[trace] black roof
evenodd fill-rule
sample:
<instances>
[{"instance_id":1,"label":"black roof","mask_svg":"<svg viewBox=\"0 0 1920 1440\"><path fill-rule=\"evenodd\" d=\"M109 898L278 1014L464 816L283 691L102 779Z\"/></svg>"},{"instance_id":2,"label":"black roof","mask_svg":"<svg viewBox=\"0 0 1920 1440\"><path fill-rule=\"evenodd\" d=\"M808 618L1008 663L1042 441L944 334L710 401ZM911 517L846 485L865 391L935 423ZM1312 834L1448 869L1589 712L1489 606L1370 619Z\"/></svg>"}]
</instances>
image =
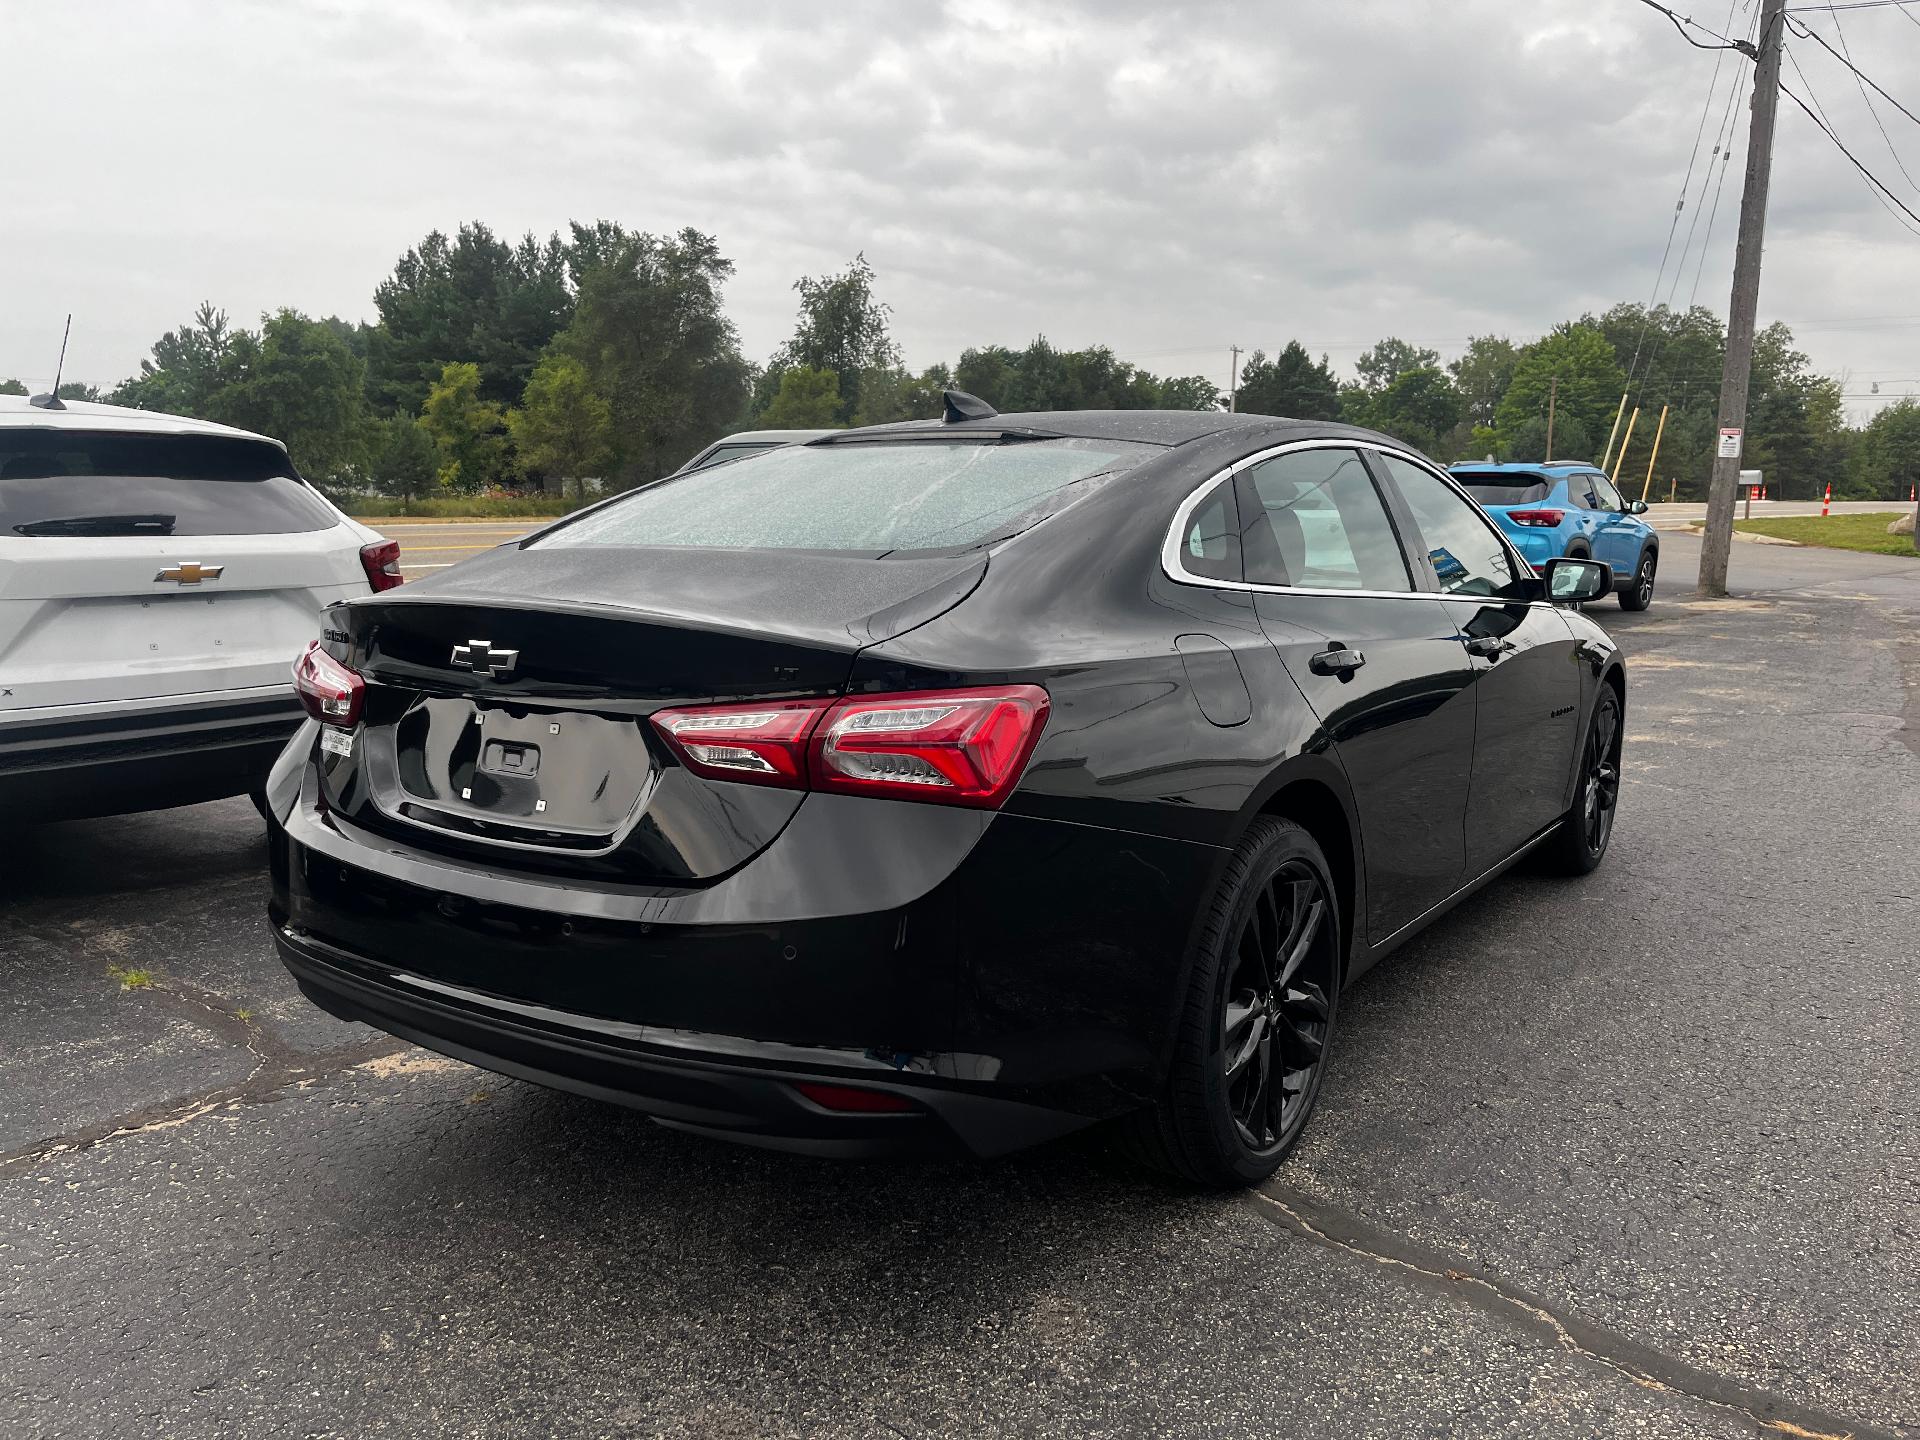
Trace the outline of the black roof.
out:
<instances>
[{"instance_id":1,"label":"black roof","mask_svg":"<svg viewBox=\"0 0 1920 1440\"><path fill-rule=\"evenodd\" d=\"M1283 435L1346 437L1396 444L1388 437L1340 422L1292 419L1256 414L1175 410L1090 410L1078 411L1005 413L986 419L946 423L937 420L908 422L871 428L859 433L876 434L892 431L917 434L932 431L951 434L1027 430L1070 437L1123 440L1174 447L1231 431L1265 429Z\"/></svg>"}]
</instances>

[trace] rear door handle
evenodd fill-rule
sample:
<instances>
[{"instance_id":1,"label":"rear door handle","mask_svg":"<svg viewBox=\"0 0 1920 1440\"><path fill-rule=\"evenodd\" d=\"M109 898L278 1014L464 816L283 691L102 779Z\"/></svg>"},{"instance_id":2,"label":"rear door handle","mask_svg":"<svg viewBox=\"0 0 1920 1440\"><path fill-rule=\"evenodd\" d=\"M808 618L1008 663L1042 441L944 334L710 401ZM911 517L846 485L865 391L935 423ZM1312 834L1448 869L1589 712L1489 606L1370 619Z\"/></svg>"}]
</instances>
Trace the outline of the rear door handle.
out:
<instances>
[{"instance_id":1,"label":"rear door handle","mask_svg":"<svg viewBox=\"0 0 1920 1440\"><path fill-rule=\"evenodd\" d=\"M1338 645L1311 656L1309 667L1313 673L1321 675L1336 675L1345 679L1365 664L1364 653Z\"/></svg>"}]
</instances>

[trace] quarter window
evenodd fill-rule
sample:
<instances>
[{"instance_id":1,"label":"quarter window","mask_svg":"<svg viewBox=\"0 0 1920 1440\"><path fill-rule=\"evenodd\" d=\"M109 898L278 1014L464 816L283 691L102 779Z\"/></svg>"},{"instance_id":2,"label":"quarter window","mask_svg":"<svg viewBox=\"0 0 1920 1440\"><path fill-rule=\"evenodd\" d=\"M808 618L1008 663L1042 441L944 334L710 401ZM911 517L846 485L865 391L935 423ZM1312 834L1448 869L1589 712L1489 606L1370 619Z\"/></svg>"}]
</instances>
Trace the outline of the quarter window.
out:
<instances>
[{"instance_id":1,"label":"quarter window","mask_svg":"<svg viewBox=\"0 0 1920 1440\"><path fill-rule=\"evenodd\" d=\"M1240 528L1233 483L1230 479L1215 487L1194 510L1185 529L1181 544L1181 564L1186 571L1197 577L1236 582L1242 579Z\"/></svg>"},{"instance_id":2,"label":"quarter window","mask_svg":"<svg viewBox=\"0 0 1920 1440\"><path fill-rule=\"evenodd\" d=\"M1285 452L1239 472L1236 485L1241 527L1240 549L1247 582L1312 589L1401 592L1413 589L1404 555L1381 496L1358 452L1342 448L1319 448Z\"/></svg>"},{"instance_id":3,"label":"quarter window","mask_svg":"<svg viewBox=\"0 0 1920 1440\"><path fill-rule=\"evenodd\" d=\"M1526 598L1528 587L1517 574L1503 542L1480 508L1426 469L1388 455L1381 457L1412 512L1420 530L1432 575L1442 593L1518 599Z\"/></svg>"}]
</instances>

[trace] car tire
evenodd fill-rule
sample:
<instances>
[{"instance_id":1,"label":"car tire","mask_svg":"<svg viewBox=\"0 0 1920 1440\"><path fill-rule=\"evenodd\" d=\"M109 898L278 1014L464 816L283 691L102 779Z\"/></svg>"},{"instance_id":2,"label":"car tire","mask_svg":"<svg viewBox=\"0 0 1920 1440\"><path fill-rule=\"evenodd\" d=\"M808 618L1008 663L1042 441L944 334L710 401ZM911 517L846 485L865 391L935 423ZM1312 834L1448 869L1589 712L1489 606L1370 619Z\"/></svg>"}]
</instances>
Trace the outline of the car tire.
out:
<instances>
[{"instance_id":1,"label":"car tire","mask_svg":"<svg viewBox=\"0 0 1920 1440\"><path fill-rule=\"evenodd\" d=\"M1572 807L1539 851L1540 867L1549 873L1573 876L1586 875L1597 869L1605 856L1612 832L1618 801L1623 712L1619 696L1611 685L1602 683L1579 755L1579 778Z\"/></svg>"},{"instance_id":2,"label":"car tire","mask_svg":"<svg viewBox=\"0 0 1920 1440\"><path fill-rule=\"evenodd\" d=\"M1339 907L1325 856L1309 832L1289 820L1262 817L1236 849L1207 908L1177 1025L1170 1072L1157 1103L1129 1119L1127 1146L1135 1157L1197 1185L1226 1188L1253 1184L1270 1177L1298 1141L1316 1104L1330 1049L1343 966Z\"/></svg>"},{"instance_id":3,"label":"car tire","mask_svg":"<svg viewBox=\"0 0 1920 1440\"><path fill-rule=\"evenodd\" d=\"M1650 548L1643 551L1633 576L1626 586L1619 591L1619 603L1622 610L1632 612L1640 612L1648 609L1653 597L1657 564L1657 552Z\"/></svg>"}]
</instances>

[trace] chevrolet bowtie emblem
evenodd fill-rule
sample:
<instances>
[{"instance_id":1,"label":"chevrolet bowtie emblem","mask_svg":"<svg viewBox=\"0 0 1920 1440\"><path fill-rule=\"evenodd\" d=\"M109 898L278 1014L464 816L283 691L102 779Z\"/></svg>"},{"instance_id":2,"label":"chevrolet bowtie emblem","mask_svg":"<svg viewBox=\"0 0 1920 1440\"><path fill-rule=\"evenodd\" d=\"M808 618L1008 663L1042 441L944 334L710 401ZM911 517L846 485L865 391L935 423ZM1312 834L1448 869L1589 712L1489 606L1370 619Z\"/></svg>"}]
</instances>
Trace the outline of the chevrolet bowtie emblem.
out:
<instances>
[{"instance_id":1,"label":"chevrolet bowtie emblem","mask_svg":"<svg viewBox=\"0 0 1920 1440\"><path fill-rule=\"evenodd\" d=\"M182 584L195 584L220 578L225 567L221 565L204 565L196 561L189 561L161 571L155 576L155 581L173 581Z\"/></svg>"},{"instance_id":2,"label":"chevrolet bowtie emblem","mask_svg":"<svg viewBox=\"0 0 1920 1440\"><path fill-rule=\"evenodd\" d=\"M450 661L453 666L491 675L497 678L503 678L511 673L517 663L519 652L513 649L495 649L484 639L474 639L453 648Z\"/></svg>"}]
</instances>

